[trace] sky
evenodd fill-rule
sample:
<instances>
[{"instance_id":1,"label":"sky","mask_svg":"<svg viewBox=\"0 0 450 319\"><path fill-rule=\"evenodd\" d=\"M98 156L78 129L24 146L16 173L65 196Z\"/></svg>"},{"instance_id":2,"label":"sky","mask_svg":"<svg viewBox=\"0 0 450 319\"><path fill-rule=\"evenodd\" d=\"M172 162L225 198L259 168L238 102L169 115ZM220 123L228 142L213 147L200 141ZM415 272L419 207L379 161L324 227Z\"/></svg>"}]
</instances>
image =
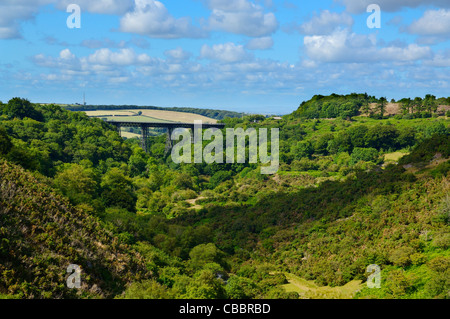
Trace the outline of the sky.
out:
<instances>
[{"instance_id":1,"label":"sky","mask_svg":"<svg viewBox=\"0 0 450 319\"><path fill-rule=\"evenodd\" d=\"M287 114L298 108L299 104L315 95L362 93L396 99L427 95L450 96L450 0L232 0L0 0L0 101L6 102L13 97L24 97L35 103L82 103L84 93L88 104L143 105L209 108L267 114Z\"/></svg>"}]
</instances>

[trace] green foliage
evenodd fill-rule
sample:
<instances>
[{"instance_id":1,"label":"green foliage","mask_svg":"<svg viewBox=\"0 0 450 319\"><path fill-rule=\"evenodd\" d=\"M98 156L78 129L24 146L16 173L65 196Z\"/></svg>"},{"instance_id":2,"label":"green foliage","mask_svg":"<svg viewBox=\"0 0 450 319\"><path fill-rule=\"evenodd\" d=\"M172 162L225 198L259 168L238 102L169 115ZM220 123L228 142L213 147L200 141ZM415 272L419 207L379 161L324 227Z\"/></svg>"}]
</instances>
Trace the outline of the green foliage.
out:
<instances>
[{"instance_id":1,"label":"green foliage","mask_svg":"<svg viewBox=\"0 0 450 319\"><path fill-rule=\"evenodd\" d=\"M207 244L202 244L195 247L191 250L189 254L190 258L190 264L195 268L200 268L206 264L211 263L215 263L219 264L223 263L223 259L224 255L212 242Z\"/></svg>"},{"instance_id":2,"label":"green foliage","mask_svg":"<svg viewBox=\"0 0 450 319\"><path fill-rule=\"evenodd\" d=\"M218 171L212 176L211 177L209 182L210 188L215 188L220 184L230 179L232 175L233 174L229 171Z\"/></svg>"},{"instance_id":3,"label":"green foliage","mask_svg":"<svg viewBox=\"0 0 450 319\"><path fill-rule=\"evenodd\" d=\"M438 152L442 157L447 158L450 156L450 134L448 131L444 134L437 134L417 145L410 154L403 157L399 160L399 164L404 165L404 164L426 162L431 160Z\"/></svg>"},{"instance_id":4,"label":"green foliage","mask_svg":"<svg viewBox=\"0 0 450 319\"><path fill-rule=\"evenodd\" d=\"M390 255L389 260L396 266L404 267L408 266L411 262L411 255L416 251L411 247L402 247L395 249Z\"/></svg>"},{"instance_id":5,"label":"green foliage","mask_svg":"<svg viewBox=\"0 0 450 319\"><path fill-rule=\"evenodd\" d=\"M293 113L294 116L308 118L338 118L336 117L349 118L358 115L361 107L369 97L363 94L356 94L354 93L349 95L339 95L333 94L329 96L316 95L310 100L301 104L298 110Z\"/></svg>"},{"instance_id":6,"label":"green foliage","mask_svg":"<svg viewBox=\"0 0 450 319\"><path fill-rule=\"evenodd\" d=\"M374 148L365 148L355 147L351 155L351 163L354 164L358 163L360 161L372 162L377 163L379 155L378 151Z\"/></svg>"},{"instance_id":7,"label":"green foliage","mask_svg":"<svg viewBox=\"0 0 450 319\"><path fill-rule=\"evenodd\" d=\"M54 185L61 190L63 194L69 198L74 205L91 202L97 193L98 181L95 171L91 168L86 168L78 164L66 164L54 178Z\"/></svg>"},{"instance_id":8,"label":"green foliage","mask_svg":"<svg viewBox=\"0 0 450 319\"><path fill-rule=\"evenodd\" d=\"M0 127L0 155L6 155L11 149L13 145L10 138L3 127Z\"/></svg>"},{"instance_id":9,"label":"green foliage","mask_svg":"<svg viewBox=\"0 0 450 319\"><path fill-rule=\"evenodd\" d=\"M128 247L122 244L113 236L102 228L99 220L80 210L72 207L65 199L54 193L52 189L35 179L31 174L16 166L0 162L0 178L2 182L0 188L0 274L0 291L13 295L19 294L24 298L88 298L111 297L123 291L126 284L147 276L140 256ZM69 264L79 264L82 269L82 288L78 290L71 290L66 287L65 280L66 269Z\"/></svg>"},{"instance_id":10,"label":"green foliage","mask_svg":"<svg viewBox=\"0 0 450 319\"><path fill-rule=\"evenodd\" d=\"M3 108L3 114L7 115L11 119L15 118L22 119L26 117L33 119L37 121L42 121L43 117L42 113L35 109L32 104L28 100L16 97L8 101L8 102Z\"/></svg>"},{"instance_id":11,"label":"green foliage","mask_svg":"<svg viewBox=\"0 0 450 319\"><path fill-rule=\"evenodd\" d=\"M148 281L138 282L132 283L123 294L116 299L170 299L173 297L170 293L166 287L160 284L154 280L146 280Z\"/></svg>"},{"instance_id":12,"label":"green foliage","mask_svg":"<svg viewBox=\"0 0 450 319\"><path fill-rule=\"evenodd\" d=\"M367 95L352 94L345 96L315 97L301 106L298 111L277 120L255 115L222 120L229 127L280 128L280 171L272 176L261 175L258 164L175 164L165 153L164 135L149 137L150 155L144 152L136 139L124 140L105 122L52 105L30 105L42 115L41 120L27 118L0 116L0 156L33 172L5 173L1 175L0 264L1 270L0 293L24 298L39 297L197 298L297 298L298 294L285 291L288 272L313 281L318 285L341 286L353 281L367 279L366 266L374 263L383 267L382 279L391 278L376 292L362 289L357 297L402 298L445 298L448 285L443 258L449 254L449 232L448 185L448 122L444 119L419 118L433 97L411 101L408 111L414 118L404 120L400 118L377 119L356 116L361 108L380 101ZM54 283L61 283L61 274L55 269L69 263L80 263L89 274L88 287L78 294ZM382 155L395 151L409 154L397 165L382 166ZM402 165L422 160L427 165L434 158L440 163L417 172ZM316 120L323 116L335 118Z\"/></svg>"}]
</instances>

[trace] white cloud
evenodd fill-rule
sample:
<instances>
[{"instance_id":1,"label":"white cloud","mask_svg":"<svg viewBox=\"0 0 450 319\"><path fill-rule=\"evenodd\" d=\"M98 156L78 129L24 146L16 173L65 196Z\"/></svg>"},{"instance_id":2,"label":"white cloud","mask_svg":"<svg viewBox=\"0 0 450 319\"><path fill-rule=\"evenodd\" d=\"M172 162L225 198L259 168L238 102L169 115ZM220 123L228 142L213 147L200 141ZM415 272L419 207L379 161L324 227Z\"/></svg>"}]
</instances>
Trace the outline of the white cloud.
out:
<instances>
[{"instance_id":1,"label":"white cloud","mask_svg":"<svg viewBox=\"0 0 450 319\"><path fill-rule=\"evenodd\" d=\"M246 45L245 47L250 50L266 50L272 48L274 44L272 37L268 37L254 38L250 40L249 41Z\"/></svg>"},{"instance_id":2,"label":"white cloud","mask_svg":"<svg viewBox=\"0 0 450 319\"><path fill-rule=\"evenodd\" d=\"M167 58L171 61L178 62L187 60L191 57L191 53L183 50L181 47L178 47L178 48L170 50L166 50L164 53Z\"/></svg>"},{"instance_id":3,"label":"white cloud","mask_svg":"<svg viewBox=\"0 0 450 319\"><path fill-rule=\"evenodd\" d=\"M243 45L238 45L231 43L220 44L214 45L211 47L207 45L203 45L201 49L201 58L204 58L212 60L217 60L217 61L230 63L239 62L251 59L253 57L245 50Z\"/></svg>"},{"instance_id":4,"label":"white cloud","mask_svg":"<svg viewBox=\"0 0 450 319\"><path fill-rule=\"evenodd\" d=\"M442 51L435 54L432 60L427 61L424 63L426 66L433 67L440 67L438 68L445 67L450 67L450 49L445 50L447 51Z\"/></svg>"},{"instance_id":5,"label":"white cloud","mask_svg":"<svg viewBox=\"0 0 450 319\"><path fill-rule=\"evenodd\" d=\"M65 11L68 5L74 3L78 4L83 12L87 12L103 14L125 14L128 10L132 8L133 0L97 0L95 1L87 0L13 0L4 0L0 2L0 39L20 38L20 27L22 22L25 21L32 20L42 6L50 4L54 4L59 9Z\"/></svg>"},{"instance_id":6,"label":"white cloud","mask_svg":"<svg viewBox=\"0 0 450 319\"><path fill-rule=\"evenodd\" d=\"M214 30L221 30L232 33L245 35L253 37L260 37L267 36L275 32L278 27L278 22L273 12L265 13L263 7L247 0L208 0L207 2L208 6L212 11L211 15L208 20L209 22L209 27Z\"/></svg>"},{"instance_id":7,"label":"white cloud","mask_svg":"<svg viewBox=\"0 0 450 319\"><path fill-rule=\"evenodd\" d=\"M180 38L197 38L205 36L205 32L191 24L191 21L189 17L175 18L170 14L164 4L158 1L152 0L135 0L135 4L134 11L126 13L124 17L120 21L120 31L130 33L134 33L144 35L155 38L167 38L171 39Z\"/></svg>"},{"instance_id":8,"label":"white cloud","mask_svg":"<svg viewBox=\"0 0 450 319\"><path fill-rule=\"evenodd\" d=\"M5 0L0 3L0 39L20 38L20 23L25 20L29 20L33 18L39 11L40 6L47 4L52 2L52 0Z\"/></svg>"},{"instance_id":9,"label":"white cloud","mask_svg":"<svg viewBox=\"0 0 450 319\"><path fill-rule=\"evenodd\" d=\"M334 62L357 63L378 62L399 61L406 62L429 58L433 55L430 47L422 47L416 44L411 44L405 47L401 47L392 45L384 47L377 47L375 35L359 35L344 29L338 29L330 35L304 36L304 43L306 52L310 59L323 62Z\"/></svg>"},{"instance_id":10,"label":"white cloud","mask_svg":"<svg viewBox=\"0 0 450 319\"><path fill-rule=\"evenodd\" d=\"M366 12L367 7L371 4L375 3L380 6L382 11L394 12L406 7L411 8L415 8L421 6L428 6L433 5L439 7L443 7L450 8L450 1L446 0L376 0L378 1L370 0L333 0L346 6L347 11L354 13L361 13Z\"/></svg>"},{"instance_id":11,"label":"white cloud","mask_svg":"<svg viewBox=\"0 0 450 319\"><path fill-rule=\"evenodd\" d=\"M134 50L126 48L122 49L117 52L114 52L108 49L104 48L97 51L91 55L87 57L87 61L92 64L105 65L124 66L128 66L138 64L146 64L151 62L152 58L146 54L141 54L139 55L134 52Z\"/></svg>"},{"instance_id":12,"label":"white cloud","mask_svg":"<svg viewBox=\"0 0 450 319\"><path fill-rule=\"evenodd\" d=\"M128 11L133 7L133 0L78 0L55 0L57 8L65 10L69 4L76 4L80 6L82 12L86 11L91 13L104 14L113 14L120 15L124 14Z\"/></svg>"},{"instance_id":13,"label":"white cloud","mask_svg":"<svg viewBox=\"0 0 450 319\"><path fill-rule=\"evenodd\" d=\"M406 29L409 33L418 35L423 37L418 40L422 43L433 43L446 40L450 38L450 10L442 9L437 10L427 10L421 18L412 22L412 24Z\"/></svg>"},{"instance_id":14,"label":"white cloud","mask_svg":"<svg viewBox=\"0 0 450 319\"><path fill-rule=\"evenodd\" d=\"M311 20L304 23L300 25L298 29L302 34L311 35L318 35L329 34L333 31L338 27L343 26L351 27L354 22L353 18L347 13L344 12L342 13L331 12L327 10L320 11L320 15L313 16Z\"/></svg>"},{"instance_id":15,"label":"white cloud","mask_svg":"<svg viewBox=\"0 0 450 319\"><path fill-rule=\"evenodd\" d=\"M61 51L59 57L60 55L60 59L65 60L71 60L75 59L75 55L68 49L65 49Z\"/></svg>"}]
</instances>

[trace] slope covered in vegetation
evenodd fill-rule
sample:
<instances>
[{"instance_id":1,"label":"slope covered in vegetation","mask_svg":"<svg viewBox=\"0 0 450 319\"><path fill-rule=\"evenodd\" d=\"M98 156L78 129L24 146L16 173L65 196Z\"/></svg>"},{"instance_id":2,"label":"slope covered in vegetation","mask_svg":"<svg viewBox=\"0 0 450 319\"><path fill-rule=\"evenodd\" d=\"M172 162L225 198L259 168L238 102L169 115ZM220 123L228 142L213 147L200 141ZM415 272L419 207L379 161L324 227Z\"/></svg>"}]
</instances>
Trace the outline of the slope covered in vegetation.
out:
<instances>
[{"instance_id":1,"label":"slope covered in vegetation","mask_svg":"<svg viewBox=\"0 0 450 319\"><path fill-rule=\"evenodd\" d=\"M381 269L382 284L380 289L363 288L355 297L396 298L448 298L449 244L449 164L450 134L449 119L441 116L410 117L398 116L386 118L347 115L332 119L309 119L296 113L278 119L253 116L223 119L227 128L280 128L280 169L275 175L261 175L260 164L175 164L165 152L165 136L151 136L149 154L142 150L137 139L122 140L107 123L53 105L39 106L22 99L14 99L0 106L0 157L4 158L1 181L6 190L16 179L21 183L31 181L39 191L15 198L11 210L25 204L26 210L14 212L14 223L3 217L0 222L18 226L16 232L1 234L6 246L10 238L20 238L22 224L26 235L30 223L37 223L58 246L44 252L34 237L25 237L25 247L38 247L18 251L18 257L36 254L34 260L27 259L29 269L39 268L39 256L62 255L61 262L49 263L66 266L72 258L87 259L80 250L74 255L61 253L77 236L51 231L65 226L69 214L83 214L78 228L95 229L93 240L86 243L88 254L97 263L91 279L103 292L83 292L82 297L97 296L124 298L299 298L295 291L285 289L289 280L313 280L315 287L322 285L333 287L368 279L367 266L377 264ZM36 285L24 271L16 273L7 272L17 283L4 281L1 293L31 297L72 296L77 292L54 289L52 277L42 277L43 289L32 291ZM120 251L133 260L136 250L142 258L121 273L113 272L114 264L99 261L96 256ZM60 209L49 206L51 213L31 221L34 201L39 203L48 196L57 196ZM318 100L340 104L347 98L331 96ZM1 258L9 260L16 256L8 250L2 250ZM96 240L107 247L104 252L90 246ZM61 222L56 228L51 220L59 214ZM9 261L8 271L15 269L13 261ZM121 278L115 287L110 278ZM144 275L138 271L140 265L145 265ZM366 95L351 95L357 100ZM27 172L11 164L23 166ZM23 281L26 288L17 288Z\"/></svg>"},{"instance_id":2,"label":"slope covered in vegetation","mask_svg":"<svg viewBox=\"0 0 450 319\"><path fill-rule=\"evenodd\" d=\"M142 258L129 247L123 244L109 232L104 229L96 218L72 206L67 200L58 195L50 188L44 185L22 168L3 161L0 164L0 231L1 235L0 258L0 293L14 295L27 298L66 298L85 297L89 298L110 297L122 291L127 284L138 279L148 277ZM71 263L82 267L82 287L78 290L69 289L66 284L67 268Z\"/></svg>"}]
</instances>

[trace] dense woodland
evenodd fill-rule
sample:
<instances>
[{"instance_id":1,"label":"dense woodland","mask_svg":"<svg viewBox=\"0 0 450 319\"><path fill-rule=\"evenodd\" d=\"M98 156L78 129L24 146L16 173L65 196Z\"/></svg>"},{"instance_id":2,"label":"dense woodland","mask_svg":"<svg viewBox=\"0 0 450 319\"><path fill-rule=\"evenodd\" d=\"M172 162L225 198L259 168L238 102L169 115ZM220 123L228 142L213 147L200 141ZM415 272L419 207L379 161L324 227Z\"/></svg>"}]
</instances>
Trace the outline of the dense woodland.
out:
<instances>
[{"instance_id":1,"label":"dense woodland","mask_svg":"<svg viewBox=\"0 0 450 319\"><path fill-rule=\"evenodd\" d=\"M388 117L372 108L367 109L368 103L379 105L387 101L363 94L344 95L318 96L301 104L298 110L278 120L255 115L221 120L228 127L280 128L280 169L276 175L261 175L260 164L175 164L165 152L165 135L150 137L150 152L145 154L137 139L123 140L108 123L53 105L38 105L16 97L0 107L0 295L4 298L310 298L327 296L306 296L284 289L289 273L324 286L342 286L353 280L367 281L367 265L376 264L382 268L381 289L370 289L363 285L354 298L449 298L450 284L450 127L449 114L440 114L435 105L445 105L449 99L428 96L412 106L406 102L401 114ZM65 287L66 267L72 263L81 265L83 285L78 291Z\"/></svg>"}]
</instances>

